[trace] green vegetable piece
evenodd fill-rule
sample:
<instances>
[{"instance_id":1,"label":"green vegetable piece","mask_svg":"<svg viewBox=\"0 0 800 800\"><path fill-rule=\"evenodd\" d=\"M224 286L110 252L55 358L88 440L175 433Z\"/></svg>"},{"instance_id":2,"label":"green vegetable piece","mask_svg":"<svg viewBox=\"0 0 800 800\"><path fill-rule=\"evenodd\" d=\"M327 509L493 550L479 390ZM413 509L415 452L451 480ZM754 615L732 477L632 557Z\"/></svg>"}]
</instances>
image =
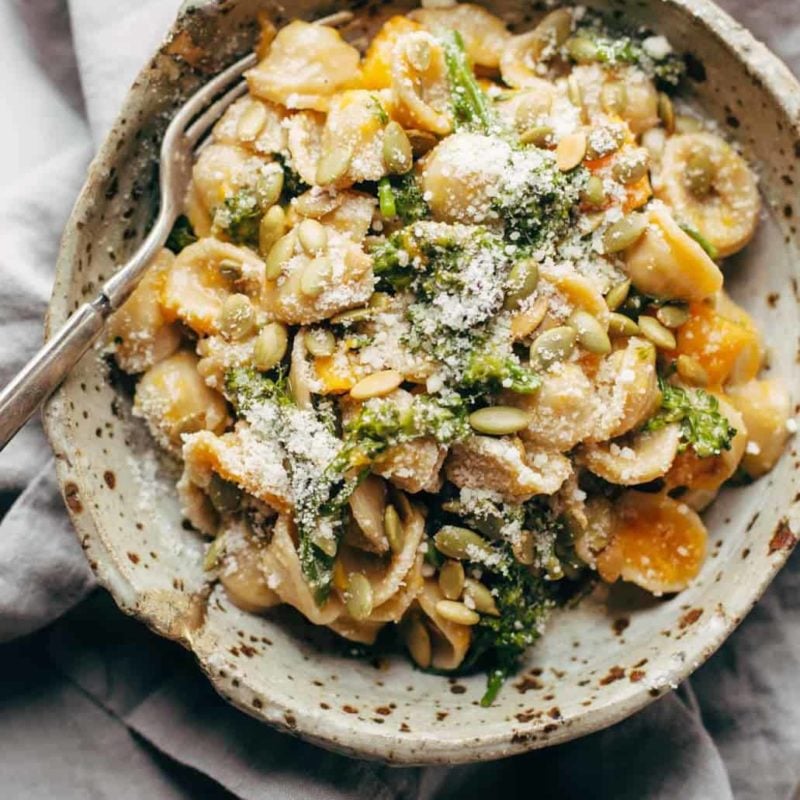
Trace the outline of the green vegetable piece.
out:
<instances>
[{"instance_id":1,"label":"green vegetable piece","mask_svg":"<svg viewBox=\"0 0 800 800\"><path fill-rule=\"evenodd\" d=\"M393 189L388 177L384 177L379 181L378 188L378 194L379 206L381 214L385 219L391 219L397 216L397 208Z\"/></svg>"},{"instance_id":2,"label":"green vegetable piece","mask_svg":"<svg viewBox=\"0 0 800 800\"><path fill-rule=\"evenodd\" d=\"M680 226L683 231L697 242L711 259L716 261L719 257L719 253L716 247L704 236L697 230L691 226L686 224L681 224Z\"/></svg>"},{"instance_id":3,"label":"green vegetable piece","mask_svg":"<svg viewBox=\"0 0 800 800\"><path fill-rule=\"evenodd\" d=\"M192 226L187 217L182 215L178 217L167 239L165 246L174 253L177 254L186 247L198 240Z\"/></svg>"},{"instance_id":4,"label":"green vegetable piece","mask_svg":"<svg viewBox=\"0 0 800 800\"><path fill-rule=\"evenodd\" d=\"M477 82L467 55L463 39L459 32L451 30L442 40L450 87L452 108L457 127L489 132L496 126L494 114L487 97Z\"/></svg>"}]
</instances>

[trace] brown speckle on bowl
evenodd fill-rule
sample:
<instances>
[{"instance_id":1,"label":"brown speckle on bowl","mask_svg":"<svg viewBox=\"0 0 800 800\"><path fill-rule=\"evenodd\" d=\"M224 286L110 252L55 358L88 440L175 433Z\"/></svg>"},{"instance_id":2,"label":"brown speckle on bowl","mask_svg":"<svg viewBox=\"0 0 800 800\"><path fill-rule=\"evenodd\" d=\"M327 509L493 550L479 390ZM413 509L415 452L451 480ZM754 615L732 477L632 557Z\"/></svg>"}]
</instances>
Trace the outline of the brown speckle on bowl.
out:
<instances>
[{"instance_id":1,"label":"brown speckle on bowl","mask_svg":"<svg viewBox=\"0 0 800 800\"><path fill-rule=\"evenodd\" d=\"M612 683L621 679L625 676L625 670L617 665L611 667L606 675L599 680L599 685L604 686L610 685Z\"/></svg>"},{"instance_id":2,"label":"brown speckle on bowl","mask_svg":"<svg viewBox=\"0 0 800 800\"><path fill-rule=\"evenodd\" d=\"M790 550L794 547L798 540L790 528L787 520L783 519L779 524L775 531L773 536L770 541L768 547L768 555L772 555L776 552L783 550Z\"/></svg>"}]
</instances>

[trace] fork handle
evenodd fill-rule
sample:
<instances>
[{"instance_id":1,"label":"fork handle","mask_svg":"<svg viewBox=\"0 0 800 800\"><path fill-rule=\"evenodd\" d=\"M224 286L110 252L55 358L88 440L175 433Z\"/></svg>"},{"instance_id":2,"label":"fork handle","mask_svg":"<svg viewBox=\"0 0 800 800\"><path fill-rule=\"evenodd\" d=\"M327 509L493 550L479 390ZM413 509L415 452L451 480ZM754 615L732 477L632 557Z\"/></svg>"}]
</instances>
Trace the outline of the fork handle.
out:
<instances>
[{"instance_id":1,"label":"fork handle","mask_svg":"<svg viewBox=\"0 0 800 800\"><path fill-rule=\"evenodd\" d=\"M103 294L91 302L83 304L47 342L0 393L0 452L48 397L58 388L70 371L101 333L111 309L108 300Z\"/></svg>"}]
</instances>

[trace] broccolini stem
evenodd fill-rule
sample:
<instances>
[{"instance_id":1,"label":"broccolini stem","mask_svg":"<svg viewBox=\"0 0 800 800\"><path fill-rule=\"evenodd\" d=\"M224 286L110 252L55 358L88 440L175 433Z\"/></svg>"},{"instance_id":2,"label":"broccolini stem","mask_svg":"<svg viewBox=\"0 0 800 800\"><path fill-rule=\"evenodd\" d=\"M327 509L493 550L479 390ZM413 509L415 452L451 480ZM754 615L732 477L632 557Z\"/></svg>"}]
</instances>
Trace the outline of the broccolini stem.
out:
<instances>
[{"instance_id":1,"label":"broccolini stem","mask_svg":"<svg viewBox=\"0 0 800 800\"><path fill-rule=\"evenodd\" d=\"M380 211L382 216L387 219L395 217L397 212L394 192L388 177L384 177L379 181L378 188L378 196Z\"/></svg>"},{"instance_id":2,"label":"broccolini stem","mask_svg":"<svg viewBox=\"0 0 800 800\"><path fill-rule=\"evenodd\" d=\"M479 129L488 134L493 127L494 117L487 98L477 82L468 59L463 39L458 31L451 31L443 40L444 54L447 67L454 113L457 122L466 127Z\"/></svg>"}]
</instances>

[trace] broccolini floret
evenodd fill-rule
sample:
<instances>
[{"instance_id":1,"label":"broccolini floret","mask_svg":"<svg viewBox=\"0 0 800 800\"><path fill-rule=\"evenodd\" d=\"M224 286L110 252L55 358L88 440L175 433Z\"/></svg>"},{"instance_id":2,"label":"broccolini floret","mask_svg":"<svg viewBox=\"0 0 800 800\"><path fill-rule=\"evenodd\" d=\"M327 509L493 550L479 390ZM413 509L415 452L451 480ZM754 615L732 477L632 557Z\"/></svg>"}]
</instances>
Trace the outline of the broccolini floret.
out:
<instances>
[{"instance_id":1,"label":"broccolini floret","mask_svg":"<svg viewBox=\"0 0 800 800\"><path fill-rule=\"evenodd\" d=\"M661 410L644 425L646 430L658 430L672 423L681 423L681 450L690 446L699 457L719 456L724 450L729 450L733 439L737 432L720 410L717 398L702 389L688 390L670 383L660 376L659 383L662 394Z\"/></svg>"},{"instance_id":2,"label":"broccolini floret","mask_svg":"<svg viewBox=\"0 0 800 800\"><path fill-rule=\"evenodd\" d=\"M175 254L181 252L184 248L197 241L197 237L191 224L186 216L181 215L177 219L166 241L165 246Z\"/></svg>"},{"instance_id":3,"label":"broccolini floret","mask_svg":"<svg viewBox=\"0 0 800 800\"><path fill-rule=\"evenodd\" d=\"M492 107L476 79L468 57L462 36L458 31L450 31L442 40L450 87L452 109L456 127L489 133L496 124Z\"/></svg>"},{"instance_id":4,"label":"broccolini floret","mask_svg":"<svg viewBox=\"0 0 800 800\"><path fill-rule=\"evenodd\" d=\"M536 373L522 365L519 360L511 351L504 353L494 349L481 349L472 354L463 375L462 382L465 387L479 393L496 392L506 389L522 394L531 394L539 388L542 382Z\"/></svg>"},{"instance_id":5,"label":"broccolini floret","mask_svg":"<svg viewBox=\"0 0 800 800\"><path fill-rule=\"evenodd\" d=\"M256 245L258 241L259 225L264 212L258 193L253 189L246 188L229 195L215 211L213 221L215 228L223 231L234 244Z\"/></svg>"}]
</instances>

